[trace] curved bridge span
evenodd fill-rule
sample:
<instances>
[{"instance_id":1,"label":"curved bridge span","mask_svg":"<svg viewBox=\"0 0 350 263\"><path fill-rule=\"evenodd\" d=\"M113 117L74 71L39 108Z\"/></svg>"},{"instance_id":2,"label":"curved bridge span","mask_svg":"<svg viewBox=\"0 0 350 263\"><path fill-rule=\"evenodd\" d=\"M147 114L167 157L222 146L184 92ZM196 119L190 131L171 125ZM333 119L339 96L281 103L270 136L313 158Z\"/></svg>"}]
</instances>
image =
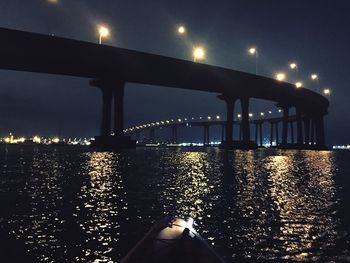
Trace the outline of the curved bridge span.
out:
<instances>
[{"instance_id":1,"label":"curved bridge span","mask_svg":"<svg viewBox=\"0 0 350 263\"><path fill-rule=\"evenodd\" d=\"M229 149L234 147L232 139L233 127L233 114L234 104L237 100L241 100L242 110L242 119L243 141L246 149L251 147L249 124L249 98L255 98L274 101L283 109L284 117L281 145L287 145L286 136L290 108L295 106L297 114L297 135L299 144L303 145L304 130L313 122L316 132L316 144L322 149L325 145L323 116L327 114L329 102L326 98L312 91L303 88L297 89L291 83L279 82L273 79L219 67L135 51L74 40L32 33L0 28L0 69L33 72L91 78L90 85L98 87L102 91L103 109L101 129L101 135L96 137L95 143L101 146L127 147L133 144L123 133L124 127L123 99L125 84L129 82L210 92L218 94L220 99L224 100L227 106L226 135L222 146ZM113 97L115 105L112 112ZM114 121L114 126L112 130L112 117ZM110 136L113 130L115 136Z\"/></svg>"}]
</instances>

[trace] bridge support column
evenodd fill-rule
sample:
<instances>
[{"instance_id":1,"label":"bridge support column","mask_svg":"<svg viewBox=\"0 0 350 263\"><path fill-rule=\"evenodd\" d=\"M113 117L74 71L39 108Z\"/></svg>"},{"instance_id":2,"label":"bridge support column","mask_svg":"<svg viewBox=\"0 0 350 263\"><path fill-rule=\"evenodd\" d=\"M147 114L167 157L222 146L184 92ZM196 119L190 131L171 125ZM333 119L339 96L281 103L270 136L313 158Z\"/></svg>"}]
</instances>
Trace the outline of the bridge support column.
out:
<instances>
[{"instance_id":1,"label":"bridge support column","mask_svg":"<svg viewBox=\"0 0 350 263\"><path fill-rule=\"evenodd\" d=\"M250 132L249 113L249 98L241 98L242 117L243 137L243 141L242 148L248 149L253 148L256 146L251 142L250 137Z\"/></svg>"},{"instance_id":2,"label":"bridge support column","mask_svg":"<svg viewBox=\"0 0 350 263\"><path fill-rule=\"evenodd\" d=\"M262 127L262 123L263 125L262 121L260 124L259 122L259 126L260 140L260 145L262 148L263 144L263 140Z\"/></svg>"},{"instance_id":3,"label":"bridge support column","mask_svg":"<svg viewBox=\"0 0 350 263\"><path fill-rule=\"evenodd\" d=\"M274 124L273 122L270 122L270 147L274 146L273 145L273 138Z\"/></svg>"},{"instance_id":4,"label":"bridge support column","mask_svg":"<svg viewBox=\"0 0 350 263\"><path fill-rule=\"evenodd\" d=\"M292 121L290 121L290 125L291 135L291 144L294 144L294 122Z\"/></svg>"},{"instance_id":5,"label":"bridge support column","mask_svg":"<svg viewBox=\"0 0 350 263\"><path fill-rule=\"evenodd\" d=\"M276 122L275 124L276 128L275 133L276 131L276 146L280 145L279 144L279 122Z\"/></svg>"},{"instance_id":6,"label":"bridge support column","mask_svg":"<svg viewBox=\"0 0 350 263\"><path fill-rule=\"evenodd\" d=\"M296 110L297 124L297 142L298 146L302 146L303 144L304 139L303 136L302 114L301 110L297 108Z\"/></svg>"},{"instance_id":7,"label":"bridge support column","mask_svg":"<svg viewBox=\"0 0 350 263\"><path fill-rule=\"evenodd\" d=\"M112 136L111 135L111 122L112 98L112 90L109 88L101 88L102 94L102 117L101 130L100 135L104 137Z\"/></svg>"},{"instance_id":8,"label":"bridge support column","mask_svg":"<svg viewBox=\"0 0 350 263\"><path fill-rule=\"evenodd\" d=\"M257 123L255 123L255 144L258 145L258 138L259 128L259 124Z\"/></svg>"},{"instance_id":9,"label":"bridge support column","mask_svg":"<svg viewBox=\"0 0 350 263\"><path fill-rule=\"evenodd\" d=\"M123 135L124 125L124 83L119 83L117 87L115 87L114 92L114 134L117 136L121 136Z\"/></svg>"},{"instance_id":10,"label":"bridge support column","mask_svg":"<svg viewBox=\"0 0 350 263\"><path fill-rule=\"evenodd\" d=\"M175 143L179 143L178 142L177 136L178 138L177 131L177 126L173 125L175 126L172 126L172 143L177 144Z\"/></svg>"},{"instance_id":11,"label":"bridge support column","mask_svg":"<svg viewBox=\"0 0 350 263\"><path fill-rule=\"evenodd\" d=\"M225 140L221 143L220 148L227 149L233 149L234 145L233 144L233 137L234 111L234 107L236 99L235 97L225 95L221 95L217 97L225 101L227 110L225 128L225 132L222 132L222 136L225 135Z\"/></svg>"},{"instance_id":12,"label":"bridge support column","mask_svg":"<svg viewBox=\"0 0 350 263\"><path fill-rule=\"evenodd\" d=\"M207 125L202 126L204 127L204 131L203 144L204 146L208 146L210 143L209 128L211 126Z\"/></svg>"},{"instance_id":13,"label":"bridge support column","mask_svg":"<svg viewBox=\"0 0 350 263\"><path fill-rule=\"evenodd\" d=\"M307 145L308 146L310 142L310 118L307 116L305 116L304 121L304 127L305 141L305 145Z\"/></svg>"},{"instance_id":14,"label":"bridge support column","mask_svg":"<svg viewBox=\"0 0 350 263\"><path fill-rule=\"evenodd\" d=\"M135 136L136 141L138 141L139 143L140 139L140 131L136 131Z\"/></svg>"},{"instance_id":15,"label":"bridge support column","mask_svg":"<svg viewBox=\"0 0 350 263\"><path fill-rule=\"evenodd\" d=\"M325 139L324 122L324 116L322 115L320 115L315 118L316 134L316 144L317 148L321 149L326 147Z\"/></svg>"},{"instance_id":16,"label":"bridge support column","mask_svg":"<svg viewBox=\"0 0 350 263\"><path fill-rule=\"evenodd\" d=\"M155 143L155 128L153 127L151 128L150 129L150 134L149 137L150 135L149 139L150 143Z\"/></svg>"},{"instance_id":17,"label":"bridge support column","mask_svg":"<svg viewBox=\"0 0 350 263\"><path fill-rule=\"evenodd\" d=\"M314 145L315 143L315 120L313 117L311 120L311 132L310 139L311 145Z\"/></svg>"},{"instance_id":18,"label":"bridge support column","mask_svg":"<svg viewBox=\"0 0 350 263\"><path fill-rule=\"evenodd\" d=\"M221 131L221 142L222 144L225 140L225 125L223 124L221 128L222 128Z\"/></svg>"},{"instance_id":19,"label":"bridge support column","mask_svg":"<svg viewBox=\"0 0 350 263\"><path fill-rule=\"evenodd\" d=\"M124 86L125 82L117 79L96 79L90 81L90 85L99 88L102 92L102 117L101 132L99 136L95 136L95 140L91 142L92 147L100 148L110 150L122 149L127 148L136 148L136 141L132 140L130 136L124 136L124 114L123 110L124 106L123 100L124 94ZM112 125L111 121L112 117L112 100L114 94L114 136L111 136L111 131Z\"/></svg>"},{"instance_id":20,"label":"bridge support column","mask_svg":"<svg viewBox=\"0 0 350 263\"><path fill-rule=\"evenodd\" d=\"M288 125L289 111L289 107L284 107L283 110L283 119L282 136L282 144L281 142L282 147L283 147L287 146L288 136Z\"/></svg>"}]
</instances>

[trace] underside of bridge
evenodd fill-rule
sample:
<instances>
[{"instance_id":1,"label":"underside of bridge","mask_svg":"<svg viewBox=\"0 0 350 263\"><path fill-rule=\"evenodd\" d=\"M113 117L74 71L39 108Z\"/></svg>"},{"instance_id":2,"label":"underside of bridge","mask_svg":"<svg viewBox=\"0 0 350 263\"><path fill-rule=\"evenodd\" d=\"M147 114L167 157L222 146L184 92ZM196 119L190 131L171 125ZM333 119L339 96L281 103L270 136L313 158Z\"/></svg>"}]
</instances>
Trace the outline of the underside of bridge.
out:
<instances>
[{"instance_id":1,"label":"underside of bridge","mask_svg":"<svg viewBox=\"0 0 350 263\"><path fill-rule=\"evenodd\" d=\"M97 147L114 149L135 147L135 142L128 136L124 134L124 94L125 84L129 82L175 88L204 91L213 93L226 103L227 117L224 125L225 129L221 147L227 149L241 148L246 149L257 148L257 142L250 139L249 103L251 98L255 98L274 101L278 107L283 108L282 131L282 139L277 145L282 148L305 148L322 149L326 148L324 128L324 116L328 113L329 101L321 95L304 88L296 89L295 85L289 83L277 81L273 79L215 66L135 51L45 35L0 28L0 69L23 71L83 77L90 79L90 85L100 89L102 96L102 112L101 133L95 139L93 145ZM242 110L242 117L241 124L242 138L237 142L233 140L233 128L234 104L240 99ZM289 112L292 107L296 108L297 139L295 143L288 143L288 134ZM271 138L273 134L273 127L278 134L277 124L271 123ZM205 142L209 141L209 125L205 131ZM177 130L173 127L173 138L177 137Z\"/></svg>"}]
</instances>

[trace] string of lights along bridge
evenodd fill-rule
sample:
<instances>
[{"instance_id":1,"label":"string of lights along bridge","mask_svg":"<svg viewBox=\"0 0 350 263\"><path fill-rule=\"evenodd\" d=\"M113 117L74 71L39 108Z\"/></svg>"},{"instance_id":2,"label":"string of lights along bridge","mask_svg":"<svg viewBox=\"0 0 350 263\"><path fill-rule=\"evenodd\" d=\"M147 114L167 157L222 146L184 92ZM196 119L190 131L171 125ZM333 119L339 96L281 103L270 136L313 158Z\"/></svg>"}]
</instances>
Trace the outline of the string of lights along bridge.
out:
<instances>
[{"instance_id":1,"label":"string of lights along bridge","mask_svg":"<svg viewBox=\"0 0 350 263\"><path fill-rule=\"evenodd\" d=\"M202 45L195 45L192 49L192 53L193 61L196 62L205 61L207 54L206 48ZM312 89L318 92L322 92L326 96L330 97L331 93L331 89L327 87L320 90L319 75L320 74L314 73L309 74L310 80L313 82ZM107 39L111 34L109 27L103 24L97 26L97 30L99 38L99 44L102 44L102 39ZM259 51L256 46L252 46L247 49L247 53L255 59L255 74L258 75L259 61ZM287 72L283 71L276 71L274 76L276 80L281 81L288 81L288 76ZM186 27L182 24L177 27L177 32L179 36L186 37L188 36L188 31ZM294 61L288 65L288 69L293 73L294 72L298 77L299 69L299 64ZM305 81L297 79L294 83L296 88L300 88L305 87Z\"/></svg>"},{"instance_id":2,"label":"string of lights along bridge","mask_svg":"<svg viewBox=\"0 0 350 263\"><path fill-rule=\"evenodd\" d=\"M321 89L320 86L320 79L319 74L315 73L310 73L308 79L314 83L309 86L316 92L322 92L326 96L330 97L331 93L331 89L328 87ZM192 47L192 57L194 62L204 61L207 57L207 53L206 48L202 45L199 44ZM111 34L111 30L109 25L103 24L97 25L98 41L99 44L103 44L103 40L107 41ZM252 46L247 49L247 53L254 58L255 70L255 74L258 75L259 62L259 57L260 51L257 46ZM178 24L176 30L177 34L181 37L185 38L189 37L189 31L185 24ZM300 68L298 63L295 61L293 61L288 64L288 68L291 72L289 73L294 74L298 77ZM277 80L282 81L288 81L288 76L287 72L283 71L276 71L274 76ZM294 83L296 88L301 88L306 86L306 81L296 79ZM48 0L49 3L54 4L58 4L60 0Z\"/></svg>"}]
</instances>

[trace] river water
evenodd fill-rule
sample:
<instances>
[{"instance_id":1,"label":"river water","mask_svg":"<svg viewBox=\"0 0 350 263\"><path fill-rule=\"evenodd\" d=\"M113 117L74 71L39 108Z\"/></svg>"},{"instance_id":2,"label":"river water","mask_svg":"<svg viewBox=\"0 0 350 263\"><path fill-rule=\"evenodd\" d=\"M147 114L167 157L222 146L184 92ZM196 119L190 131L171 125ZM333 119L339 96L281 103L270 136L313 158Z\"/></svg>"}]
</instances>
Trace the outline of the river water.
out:
<instances>
[{"instance_id":1,"label":"river water","mask_svg":"<svg viewBox=\"0 0 350 263\"><path fill-rule=\"evenodd\" d=\"M0 146L0 227L3 234L1 239L4 254L6 245L14 243L17 250L27 250L36 262L118 262L157 220L167 215L190 216L195 219L197 231L229 262L350 262L350 151L282 151L274 149L227 152L212 148L184 149L137 149L120 153L104 152L93 152L83 148L69 148Z\"/></svg>"}]
</instances>

